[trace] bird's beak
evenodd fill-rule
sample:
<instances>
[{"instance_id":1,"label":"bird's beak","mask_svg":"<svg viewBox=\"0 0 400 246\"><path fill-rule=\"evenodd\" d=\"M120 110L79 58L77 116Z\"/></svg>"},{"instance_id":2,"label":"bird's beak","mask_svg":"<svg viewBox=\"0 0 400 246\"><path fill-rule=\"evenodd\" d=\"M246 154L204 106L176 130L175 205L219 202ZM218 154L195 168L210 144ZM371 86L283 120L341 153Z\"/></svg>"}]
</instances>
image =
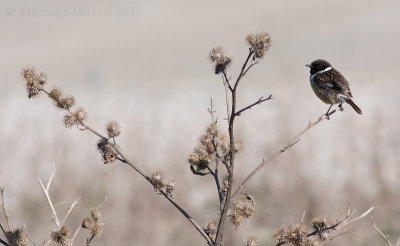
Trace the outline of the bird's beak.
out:
<instances>
[{"instance_id":1,"label":"bird's beak","mask_svg":"<svg viewBox=\"0 0 400 246\"><path fill-rule=\"evenodd\" d=\"M311 68L312 67L311 64L307 64L304 66L309 67Z\"/></svg>"}]
</instances>

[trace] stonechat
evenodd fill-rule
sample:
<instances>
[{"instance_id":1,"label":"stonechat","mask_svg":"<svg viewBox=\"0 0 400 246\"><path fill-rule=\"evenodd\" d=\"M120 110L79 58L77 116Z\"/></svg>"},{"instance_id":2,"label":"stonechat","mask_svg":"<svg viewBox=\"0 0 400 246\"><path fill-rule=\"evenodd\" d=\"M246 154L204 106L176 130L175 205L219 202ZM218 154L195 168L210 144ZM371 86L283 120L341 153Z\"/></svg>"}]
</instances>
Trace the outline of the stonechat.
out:
<instances>
[{"instance_id":1,"label":"stonechat","mask_svg":"<svg viewBox=\"0 0 400 246\"><path fill-rule=\"evenodd\" d=\"M318 59L309 64L305 65L310 68L310 80L311 86L317 97L327 104L331 104L326 114L328 120L331 107L335 104L339 104L340 111L344 110L342 103L347 102L358 114L362 114L361 110L352 100L352 94L350 90L349 84L345 77L328 62L322 59Z\"/></svg>"}]
</instances>

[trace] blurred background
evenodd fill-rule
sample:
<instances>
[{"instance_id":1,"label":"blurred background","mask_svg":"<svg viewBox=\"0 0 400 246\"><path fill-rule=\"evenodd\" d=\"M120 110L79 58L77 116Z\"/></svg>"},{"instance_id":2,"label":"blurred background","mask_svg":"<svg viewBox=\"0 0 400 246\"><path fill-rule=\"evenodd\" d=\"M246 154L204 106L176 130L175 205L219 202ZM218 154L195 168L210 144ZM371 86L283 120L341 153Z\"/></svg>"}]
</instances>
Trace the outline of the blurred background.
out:
<instances>
[{"instance_id":1,"label":"blurred background","mask_svg":"<svg viewBox=\"0 0 400 246\"><path fill-rule=\"evenodd\" d=\"M46 96L28 100L20 70L28 65L48 74L48 87L57 87L76 98L78 104L89 113L88 124L102 132L109 120L117 120L123 129L118 139L123 151L147 173L159 168L166 177L175 177L178 186L173 197L202 225L218 216L218 204L213 178L192 176L187 158L211 119L207 111L212 97L222 130L226 128L225 96L221 78L213 74L212 66L207 59L208 52L216 45L222 45L234 57L229 75L236 77L248 51L246 34L266 31L271 34L273 45L263 61L248 73L240 85L238 106L245 106L264 96L272 94L274 99L248 111L236 120L236 135L243 143L243 149L237 160L235 177L237 184L261 161L282 147L299 131L329 108L315 96L309 84L309 70L304 65L318 58L326 59L349 79L355 102L363 109L363 115L358 115L347 105L329 121L324 121L305 134L297 145L265 167L245 188L256 200L256 213L235 231L230 225L228 245L242 245L251 234L257 237L262 245L275 245L271 235L283 225L299 222L305 210L306 223L316 216L326 216L335 220L345 217L349 203L360 213L373 206L376 223L395 242L400 234L400 132L399 123L400 71L400 2L363 0L307 1L135 1L34 1L2 0L0 10L0 28L2 32L0 47L0 103L1 107L0 134L0 186L5 187L5 201L13 226L24 225L38 246L48 239L50 231L54 228L49 207L38 183L39 177L47 182L54 162L57 168L50 192L60 216L64 214L72 201L77 200L78 204L66 222L74 232L90 208L99 205L107 195L108 199L102 208L105 226L102 237L94 240L93 245L205 245L204 240L185 218L164 199L153 192L153 188L141 177L123 164L104 165L96 149L97 138L88 132L64 128L62 121L63 115ZM368 217L349 228L351 232L336 239L326 245L385 245L373 228ZM84 244L88 234L81 232L75 245Z\"/></svg>"}]
</instances>

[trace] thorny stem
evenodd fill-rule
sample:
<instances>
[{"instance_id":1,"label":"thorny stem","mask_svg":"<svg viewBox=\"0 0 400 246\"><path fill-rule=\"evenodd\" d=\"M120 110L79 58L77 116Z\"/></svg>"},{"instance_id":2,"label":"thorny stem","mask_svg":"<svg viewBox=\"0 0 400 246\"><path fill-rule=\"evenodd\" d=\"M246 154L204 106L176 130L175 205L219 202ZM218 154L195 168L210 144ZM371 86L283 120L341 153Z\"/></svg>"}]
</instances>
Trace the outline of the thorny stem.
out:
<instances>
[{"instance_id":1,"label":"thorny stem","mask_svg":"<svg viewBox=\"0 0 400 246\"><path fill-rule=\"evenodd\" d=\"M224 201L224 203L221 214L218 226L216 237L215 245L218 246L223 245L223 237L224 227L227 216L228 211L231 203L231 197L233 181L234 159L235 150L234 137L234 121L236 116L236 99L237 87L241 79L251 66L246 69L248 63L250 59L254 52L252 48L249 48L249 53L243 65L240 73L235 83L233 88L231 88L225 69L223 71L226 82L230 86L231 96L231 107L230 118L228 112L228 123L230 147L229 156L230 157L229 161L229 165L226 165L228 173L228 186Z\"/></svg>"},{"instance_id":2,"label":"thorny stem","mask_svg":"<svg viewBox=\"0 0 400 246\"><path fill-rule=\"evenodd\" d=\"M253 176L265 166L281 154L293 146L298 142L300 141L300 136L301 136L310 129L325 119L326 119L326 115L325 114L321 116L314 122L309 122L309 124L302 130L295 135L285 146L274 153L270 158L265 160L265 159L245 178L240 185L235 191L232 196L231 200L233 201L239 193ZM330 115L334 114L337 110L333 110L329 115Z\"/></svg>"},{"instance_id":3,"label":"thorny stem","mask_svg":"<svg viewBox=\"0 0 400 246\"><path fill-rule=\"evenodd\" d=\"M161 194L176 208L180 211L199 232L204 238L207 241L208 245L213 245L212 241L197 222L179 205L170 197L164 191L160 190L160 194ZM128 165L137 172L143 177L151 184L152 184L151 178L147 175L132 162L115 146L117 145L110 144L110 145L118 154L122 159L118 159L122 162ZM106 139L108 140L106 137L99 133L95 130L81 121L79 121L79 125L80 125L102 139ZM50 96L49 92L47 92L44 88L40 89L49 96ZM72 112L67 108L63 108L70 114L72 114Z\"/></svg>"},{"instance_id":4,"label":"thorny stem","mask_svg":"<svg viewBox=\"0 0 400 246\"><path fill-rule=\"evenodd\" d=\"M254 103L236 112L236 116L240 116L241 114L242 113L247 110L258 104L259 105L263 102L267 101L268 100L272 99L272 95L268 96L270 97L264 98L262 97L260 98Z\"/></svg>"}]
</instances>

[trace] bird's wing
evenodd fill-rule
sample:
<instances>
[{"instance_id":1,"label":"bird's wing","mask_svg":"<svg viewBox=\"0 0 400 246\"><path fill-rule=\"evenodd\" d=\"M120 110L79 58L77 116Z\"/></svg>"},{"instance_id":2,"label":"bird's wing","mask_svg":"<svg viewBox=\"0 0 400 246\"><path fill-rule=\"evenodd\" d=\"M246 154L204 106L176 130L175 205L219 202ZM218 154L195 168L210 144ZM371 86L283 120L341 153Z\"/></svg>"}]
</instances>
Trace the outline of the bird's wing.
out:
<instances>
[{"instance_id":1,"label":"bird's wing","mask_svg":"<svg viewBox=\"0 0 400 246\"><path fill-rule=\"evenodd\" d=\"M319 74L318 75L314 77L314 81L318 87L322 88L323 89L329 89L341 94L343 94L352 97L348 83L344 76L340 74L337 70L333 69L329 71Z\"/></svg>"}]
</instances>

